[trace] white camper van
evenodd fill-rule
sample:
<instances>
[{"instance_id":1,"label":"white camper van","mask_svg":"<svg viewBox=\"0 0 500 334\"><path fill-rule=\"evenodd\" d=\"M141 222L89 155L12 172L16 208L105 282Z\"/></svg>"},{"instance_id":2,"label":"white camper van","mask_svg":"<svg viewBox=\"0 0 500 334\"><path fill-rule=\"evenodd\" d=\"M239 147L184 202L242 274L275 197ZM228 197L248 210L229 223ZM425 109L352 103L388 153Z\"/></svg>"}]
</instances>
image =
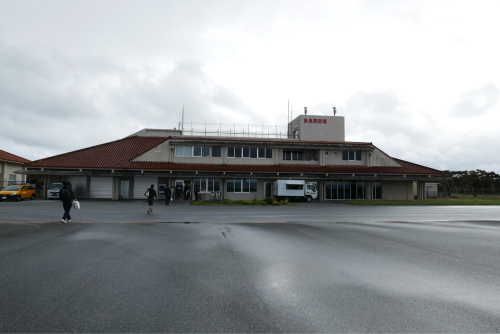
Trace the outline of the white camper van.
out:
<instances>
[{"instance_id":1,"label":"white camper van","mask_svg":"<svg viewBox=\"0 0 500 334\"><path fill-rule=\"evenodd\" d=\"M305 180L278 180L273 183L273 196L278 200L282 200L289 201L293 199L297 200L301 200L309 202L317 198L317 189L315 185L311 183L306 183Z\"/></svg>"}]
</instances>

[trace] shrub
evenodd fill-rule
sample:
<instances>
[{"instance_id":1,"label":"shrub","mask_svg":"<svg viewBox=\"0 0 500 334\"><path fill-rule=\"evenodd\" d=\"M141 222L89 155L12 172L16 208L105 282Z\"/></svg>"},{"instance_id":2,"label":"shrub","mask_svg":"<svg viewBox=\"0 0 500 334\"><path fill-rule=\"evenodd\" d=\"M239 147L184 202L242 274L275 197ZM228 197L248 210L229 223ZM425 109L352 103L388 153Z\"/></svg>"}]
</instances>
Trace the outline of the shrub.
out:
<instances>
[{"instance_id":1,"label":"shrub","mask_svg":"<svg viewBox=\"0 0 500 334\"><path fill-rule=\"evenodd\" d=\"M271 197L267 197L263 200L269 205L275 204L273 203L275 202L274 199Z\"/></svg>"}]
</instances>

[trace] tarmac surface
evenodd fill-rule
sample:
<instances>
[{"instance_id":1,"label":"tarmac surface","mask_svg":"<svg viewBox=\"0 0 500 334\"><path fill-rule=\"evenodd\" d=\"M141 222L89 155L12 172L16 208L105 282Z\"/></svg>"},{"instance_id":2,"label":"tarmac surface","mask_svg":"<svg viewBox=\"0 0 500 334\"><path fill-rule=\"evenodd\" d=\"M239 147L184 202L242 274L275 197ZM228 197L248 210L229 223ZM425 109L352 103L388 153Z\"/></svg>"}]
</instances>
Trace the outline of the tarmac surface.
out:
<instances>
[{"instance_id":1,"label":"tarmac surface","mask_svg":"<svg viewBox=\"0 0 500 334\"><path fill-rule=\"evenodd\" d=\"M123 201L89 200L81 200L81 210L71 209L72 222L101 222L105 223L110 222L136 223L149 222L207 222L228 223L235 222L352 222L377 221L472 221L484 220L489 221L500 221L500 206L357 206L327 202L315 202L309 203L297 202L292 206L249 206L241 205L223 206L191 205L186 202L176 202L168 206L163 202L158 201L154 203L153 214L147 214L148 205L146 200ZM26 200L18 202L0 202L0 222L59 222L64 212L60 200Z\"/></svg>"},{"instance_id":2,"label":"tarmac surface","mask_svg":"<svg viewBox=\"0 0 500 334\"><path fill-rule=\"evenodd\" d=\"M500 224L497 220L499 207L361 207L338 204L299 203L295 206L270 207L254 206L197 206L189 205L155 206L155 213L147 215L145 202L82 201L82 210L72 210L74 224L57 223L63 205L57 201L0 202L0 221L13 223L0 223L0 332L299 332L303 333L334 332L473 332L500 333Z\"/></svg>"}]
</instances>

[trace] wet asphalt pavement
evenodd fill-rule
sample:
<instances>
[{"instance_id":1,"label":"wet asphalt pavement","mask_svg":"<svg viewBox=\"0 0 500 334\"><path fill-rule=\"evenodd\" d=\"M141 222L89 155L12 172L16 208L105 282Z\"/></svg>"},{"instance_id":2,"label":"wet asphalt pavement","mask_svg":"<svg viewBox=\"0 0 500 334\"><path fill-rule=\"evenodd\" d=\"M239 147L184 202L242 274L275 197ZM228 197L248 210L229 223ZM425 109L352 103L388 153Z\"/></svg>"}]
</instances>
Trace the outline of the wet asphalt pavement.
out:
<instances>
[{"instance_id":1,"label":"wet asphalt pavement","mask_svg":"<svg viewBox=\"0 0 500 334\"><path fill-rule=\"evenodd\" d=\"M159 201L154 203L154 214L147 215L148 206L146 201L114 201L82 200L80 210L72 209L71 214L74 222L131 222L135 223L150 222L215 222L219 223L250 222L256 223L263 222L343 222L388 221L433 221L437 220L450 221L493 220L500 221L500 206L357 206L327 202L315 202L311 203L297 202L292 206L211 206L180 204L167 205ZM33 201L26 200L19 202L0 202L0 222L59 222L64 212L60 201L38 200Z\"/></svg>"},{"instance_id":2,"label":"wet asphalt pavement","mask_svg":"<svg viewBox=\"0 0 500 334\"><path fill-rule=\"evenodd\" d=\"M403 208L364 207L356 214L357 207L343 205L307 204L299 203L291 214L280 210L285 207L253 207L257 222L273 221L273 212L300 222L282 223L159 223L155 221L140 223L0 223L0 332L500 332L500 223L494 220L498 207L468 207L467 212L457 208L444 219L446 210L433 207L435 220L422 209L410 207L406 217ZM106 210L106 202L82 202L82 210L74 213L74 218L91 221L105 218L118 207ZM243 220L250 219L252 207L216 207L217 211L206 213L204 218ZM197 206L168 207L171 221L201 220L203 213ZM24 215L35 221L29 208L47 207L39 210L38 221L45 221L53 208L45 201L24 202ZM308 222L299 212L315 208L321 219L329 214L340 221ZM135 218L134 201L118 211L129 220L154 219L144 211L142 218ZM10 210L0 208L0 221L13 221ZM478 219L464 222L475 212ZM84 207L94 212L84 214ZM190 219L179 219L181 214Z\"/></svg>"}]
</instances>

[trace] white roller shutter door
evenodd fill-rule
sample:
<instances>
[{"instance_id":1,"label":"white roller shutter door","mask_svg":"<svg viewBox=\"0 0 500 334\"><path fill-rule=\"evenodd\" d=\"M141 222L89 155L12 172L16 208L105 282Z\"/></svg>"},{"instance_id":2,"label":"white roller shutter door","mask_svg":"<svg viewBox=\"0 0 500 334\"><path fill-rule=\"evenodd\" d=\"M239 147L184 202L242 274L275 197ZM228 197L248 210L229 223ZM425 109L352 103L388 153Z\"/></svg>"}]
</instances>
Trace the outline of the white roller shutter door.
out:
<instances>
[{"instance_id":1,"label":"white roller shutter door","mask_svg":"<svg viewBox=\"0 0 500 334\"><path fill-rule=\"evenodd\" d=\"M90 182L90 198L103 199L112 199L112 193L113 177L96 177L92 176Z\"/></svg>"},{"instance_id":2,"label":"white roller shutter door","mask_svg":"<svg viewBox=\"0 0 500 334\"><path fill-rule=\"evenodd\" d=\"M71 182L73 191L74 191L75 197L78 199L87 197L87 180L86 176L64 176L61 181L66 181Z\"/></svg>"},{"instance_id":3,"label":"white roller shutter door","mask_svg":"<svg viewBox=\"0 0 500 334\"><path fill-rule=\"evenodd\" d=\"M134 199L145 199L147 198L143 195L151 185L152 184L154 184L154 188L158 193L158 177L156 176L145 176L138 175L134 176Z\"/></svg>"}]
</instances>

